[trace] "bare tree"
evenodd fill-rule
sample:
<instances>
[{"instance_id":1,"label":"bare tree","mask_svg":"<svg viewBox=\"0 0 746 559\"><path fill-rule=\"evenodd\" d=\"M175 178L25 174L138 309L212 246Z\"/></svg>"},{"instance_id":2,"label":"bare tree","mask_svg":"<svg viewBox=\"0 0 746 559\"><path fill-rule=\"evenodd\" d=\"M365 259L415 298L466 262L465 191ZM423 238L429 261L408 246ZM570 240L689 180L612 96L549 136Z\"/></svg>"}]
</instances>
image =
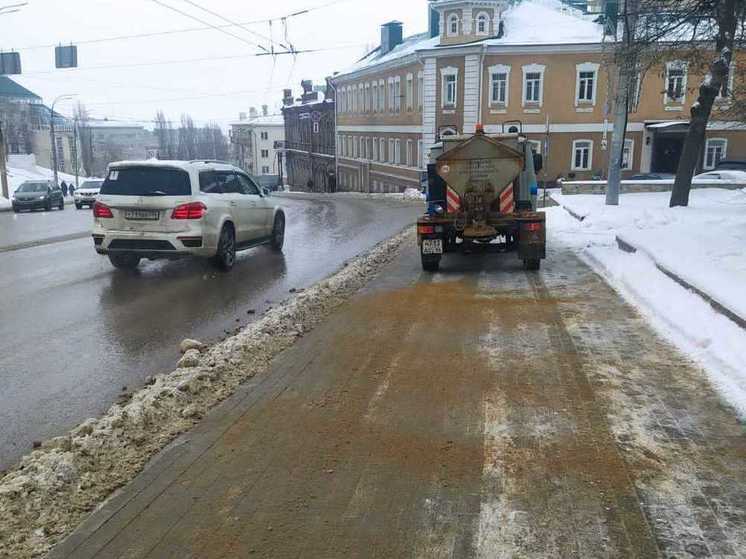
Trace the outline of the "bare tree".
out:
<instances>
[{"instance_id":1,"label":"bare tree","mask_svg":"<svg viewBox=\"0 0 746 559\"><path fill-rule=\"evenodd\" d=\"M90 176L94 173L95 162L94 158L93 135L93 131L89 125L90 117L84 103L78 102L74 110L74 117L78 123L78 130L80 158L84 169L84 173Z\"/></svg>"},{"instance_id":2,"label":"bare tree","mask_svg":"<svg viewBox=\"0 0 746 559\"><path fill-rule=\"evenodd\" d=\"M156 115L155 122L155 133L158 143L158 159L174 159L176 155L173 142L174 137L172 124L166 117L163 111L159 110Z\"/></svg>"},{"instance_id":3,"label":"bare tree","mask_svg":"<svg viewBox=\"0 0 746 559\"><path fill-rule=\"evenodd\" d=\"M191 116L187 114L182 114L180 127L178 130L178 146L177 155L179 159L186 160L192 160L196 158L196 153L197 135L194 122Z\"/></svg>"}]
</instances>

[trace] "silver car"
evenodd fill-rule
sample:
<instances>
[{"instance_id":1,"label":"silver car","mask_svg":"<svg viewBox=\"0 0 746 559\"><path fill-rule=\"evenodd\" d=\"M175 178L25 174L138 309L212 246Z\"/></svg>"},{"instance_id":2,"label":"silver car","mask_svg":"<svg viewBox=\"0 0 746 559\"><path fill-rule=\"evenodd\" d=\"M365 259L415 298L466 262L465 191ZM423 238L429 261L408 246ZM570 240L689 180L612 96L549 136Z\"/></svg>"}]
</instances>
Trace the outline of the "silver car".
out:
<instances>
[{"instance_id":1,"label":"silver car","mask_svg":"<svg viewBox=\"0 0 746 559\"><path fill-rule=\"evenodd\" d=\"M107 176L94 205L94 223L93 236L96 252L108 256L114 267L131 269L137 267L141 259L174 259L189 255L210 258L221 269L230 270L235 262L237 251L268 243L273 250L281 251L284 244L285 212L241 169L227 163L206 161L150 161L141 162L123 162L110 164Z\"/></svg>"},{"instance_id":2,"label":"silver car","mask_svg":"<svg viewBox=\"0 0 746 559\"><path fill-rule=\"evenodd\" d=\"M91 179L83 182L74 192L73 196L75 205L78 210L85 206L92 208L100 189L104 182L103 180Z\"/></svg>"}]
</instances>

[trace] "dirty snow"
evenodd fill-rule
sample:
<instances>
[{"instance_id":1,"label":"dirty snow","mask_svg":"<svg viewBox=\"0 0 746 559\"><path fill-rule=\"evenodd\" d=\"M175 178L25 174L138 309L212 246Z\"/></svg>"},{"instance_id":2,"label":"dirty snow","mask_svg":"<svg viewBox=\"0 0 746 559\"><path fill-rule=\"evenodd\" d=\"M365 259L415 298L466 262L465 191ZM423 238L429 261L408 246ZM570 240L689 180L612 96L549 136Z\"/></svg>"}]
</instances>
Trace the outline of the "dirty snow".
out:
<instances>
[{"instance_id":1,"label":"dirty snow","mask_svg":"<svg viewBox=\"0 0 746 559\"><path fill-rule=\"evenodd\" d=\"M286 303L267 312L265 316L235 336L203 352L190 341L184 344L185 351L181 366L171 373L154 377L149 385L133 395L128 402L113 405L103 417L86 421L66 435L51 440L21 460L20 464L0 478L0 557L18 559L41 556L76 527L83 518L115 490L130 481L143 467L150 458L178 435L187 430L212 407L232 394L241 383L267 369L273 357L291 345L374 276L383 265L394 258L402 242L413 242L411 229L377 245L368 253L351 262L333 276L298 294Z\"/></svg>"},{"instance_id":2,"label":"dirty snow","mask_svg":"<svg viewBox=\"0 0 746 559\"><path fill-rule=\"evenodd\" d=\"M564 196L553 192L552 197L584 220L580 222L561 207L547 208L549 233L553 240L573 247L616 289L639 309L661 333L704 367L723 398L735 408L742 417L746 416L746 330L716 311L704 299L675 282L660 271L661 266L680 277L741 317L746 318L746 243L746 192L717 189L692 190L689 208L668 208L669 193L623 194L618 207L605 206L603 196L586 195ZM636 254L623 253L617 246L616 236L638 249Z\"/></svg>"}]
</instances>

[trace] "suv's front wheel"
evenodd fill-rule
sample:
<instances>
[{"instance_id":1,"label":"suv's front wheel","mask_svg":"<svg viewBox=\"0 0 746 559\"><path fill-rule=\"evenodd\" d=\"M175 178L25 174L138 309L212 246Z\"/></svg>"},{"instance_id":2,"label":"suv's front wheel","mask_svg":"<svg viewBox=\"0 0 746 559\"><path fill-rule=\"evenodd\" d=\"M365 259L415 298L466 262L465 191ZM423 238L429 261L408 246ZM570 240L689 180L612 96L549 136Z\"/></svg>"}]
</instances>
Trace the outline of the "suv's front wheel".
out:
<instances>
[{"instance_id":1,"label":"suv's front wheel","mask_svg":"<svg viewBox=\"0 0 746 559\"><path fill-rule=\"evenodd\" d=\"M213 261L216 266L225 271L228 271L232 269L235 263L236 257L236 251L235 236L233 228L228 225L224 225L221 231L218 243L218 247L216 255L213 257Z\"/></svg>"},{"instance_id":2,"label":"suv's front wheel","mask_svg":"<svg viewBox=\"0 0 746 559\"><path fill-rule=\"evenodd\" d=\"M285 215L279 211L275 217L272 233L271 244L271 249L278 252L282 251L284 245L285 231Z\"/></svg>"},{"instance_id":3,"label":"suv's front wheel","mask_svg":"<svg viewBox=\"0 0 746 559\"><path fill-rule=\"evenodd\" d=\"M134 270L139 265L141 258L134 254L109 254L109 259L111 263L114 267L119 269Z\"/></svg>"}]
</instances>

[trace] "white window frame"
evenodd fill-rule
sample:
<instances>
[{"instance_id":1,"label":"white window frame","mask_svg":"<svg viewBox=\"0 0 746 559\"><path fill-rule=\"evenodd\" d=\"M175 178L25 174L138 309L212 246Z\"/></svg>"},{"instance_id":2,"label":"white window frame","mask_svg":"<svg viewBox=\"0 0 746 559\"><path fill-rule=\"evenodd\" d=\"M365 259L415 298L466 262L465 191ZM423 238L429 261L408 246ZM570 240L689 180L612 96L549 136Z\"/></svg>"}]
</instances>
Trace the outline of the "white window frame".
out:
<instances>
[{"instance_id":1,"label":"white window frame","mask_svg":"<svg viewBox=\"0 0 746 559\"><path fill-rule=\"evenodd\" d=\"M379 106L379 112L383 113L386 109L386 83L384 79L379 79L379 101L378 99Z\"/></svg>"},{"instance_id":2,"label":"white window frame","mask_svg":"<svg viewBox=\"0 0 746 559\"><path fill-rule=\"evenodd\" d=\"M407 167L413 167L414 154L413 153L413 142L411 139L406 141L406 162L405 162Z\"/></svg>"},{"instance_id":3,"label":"white window frame","mask_svg":"<svg viewBox=\"0 0 746 559\"><path fill-rule=\"evenodd\" d=\"M686 101L686 96L688 76L688 64L684 61L677 60L666 63L666 68L664 86L664 104L672 104L683 105ZM669 87L669 74L672 69L679 69L683 70L681 94L681 98L672 98L668 96Z\"/></svg>"},{"instance_id":4,"label":"white window frame","mask_svg":"<svg viewBox=\"0 0 746 559\"><path fill-rule=\"evenodd\" d=\"M418 110L421 111L423 110L424 102L424 73L421 71L419 71L417 77L417 102Z\"/></svg>"},{"instance_id":5,"label":"white window frame","mask_svg":"<svg viewBox=\"0 0 746 559\"><path fill-rule=\"evenodd\" d=\"M391 164L393 164L394 160L395 148L395 142L393 138L390 138L389 141L387 157L387 162Z\"/></svg>"},{"instance_id":6,"label":"white window frame","mask_svg":"<svg viewBox=\"0 0 746 559\"><path fill-rule=\"evenodd\" d=\"M445 67L440 70L441 76L441 107L444 109L454 109L458 107L458 67ZM454 77L454 97L453 104L446 104L447 92L447 84L446 77Z\"/></svg>"},{"instance_id":7,"label":"white window frame","mask_svg":"<svg viewBox=\"0 0 746 559\"><path fill-rule=\"evenodd\" d=\"M374 138L372 138L372 160L377 162L378 160L379 162L379 143L378 139Z\"/></svg>"},{"instance_id":8,"label":"white window frame","mask_svg":"<svg viewBox=\"0 0 746 559\"><path fill-rule=\"evenodd\" d=\"M374 113L378 112L378 82L376 81L371 84L371 104L372 112Z\"/></svg>"},{"instance_id":9,"label":"white window frame","mask_svg":"<svg viewBox=\"0 0 746 559\"><path fill-rule=\"evenodd\" d=\"M600 64L590 62L586 62L576 65L576 82L575 103L576 107L582 105L596 105L597 94L599 82L599 72ZM592 71L593 75L592 94L591 99L580 99L581 87L581 73L591 73Z\"/></svg>"},{"instance_id":10,"label":"white window frame","mask_svg":"<svg viewBox=\"0 0 746 559\"><path fill-rule=\"evenodd\" d=\"M388 77L388 111L392 113L395 112L395 86L393 77Z\"/></svg>"},{"instance_id":11,"label":"white window frame","mask_svg":"<svg viewBox=\"0 0 746 559\"><path fill-rule=\"evenodd\" d=\"M313 132L314 134L318 134L320 130L320 126L318 121L314 121L312 127Z\"/></svg>"},{"instance_id":12,"label":"white window frame","mask_svg":"<svg viewBox=\"0 0 746 559\"><path fill-rule=\"evenodd\" d=\"M522 82L522 103L524 107L537 105L542 108L543 104L543 97L546 65L537 64L530 64L522 66L523 77ZM539 88L538 101L531 101L527 100L527 86L526 79L528 73L536 73L540 74L538 89Z\"/></svg>"},{"instance_id":13,"label":"white window frame","mask_svg":"<svg viewBox=\"0 0 746 559\"><path fill-rule=\"evenodd\" d=\"M382 137L380 138L379 139L379 161L383 163L386 161L386 139Z\"/></svg>"},{"instance_id":14,"label":"white window frame","mask_svg":"<svg viewBox=\"0 0 746 559\"><path fill-rule=\"evenodd\" d=\"M417 145L417 166L419 169L423 169L425 167L424 162L423 155L424 157L423 150L423 144L424 146L423 140L418 140Z\"/></svg>"},{"instance_id":15,"label":"white window frame","mask_svg":"<svg viewBox=\"0 0 746 559\"><path fill-rule=\"evenodd\" d=\"M722 144L722 154L720 160L727 159L727 150L728 142L727 138L707 138L705 144L703 166L703 170L712 170L716 167L717 163L708 164L710 145L715 142Z\"/></svg>"},{"instance_id":16,"label":"white window frame","mask_svg":"<svg viewBox=\"0 0 746 559\"><path fill-rule=\"evenodd\" d=\"M396 165L400 165L401 163L401 140L397 138L394 142L394 164Z\"/></svg>"},{"instance_id":17,"label":"white window frame","mask_svg":"<svg viewBox=\"0 0 746 559\"><path fill-rule=\"evenodd\" d=\"M622 156L622 170L629 171L634 169L634 139L627 138L624 140L624 144ZM625 154L629 154L626 160L625 162Z\"/></svg>"},{"instance_id":18,"label":"white window frame","mask_svg":"<svg viewBox=\"0 0 746 559\"><path fill-rule=\"evenodd\" d=\"M572 150L571 171L588 171L592 170L593 160L593 140L587 139L577 139L573 141L572 146ZM588 158L587 167L580 167L576 166L576 154L578 147L576 145L580 143L588 143Z\"/></svg>"},{"instance_id":19,"label":"white window frame","mask_svg":"<svg viewBox=\"0 0 746 559\"><path fill-rule=\"evenodd\" d=\"M726 102L730 101L733 97L733 90L735 82L736 65L736 61L732 60L729 66L728 79L728 85L727 83L728 90L726 96L722 96L722 89L718 94L716 98L716 102Z\"/></svg>"},{"instance_id":20,"label":"white window frame","mask_svg":"<svg viewBox=\"0 0 746 559\"><path fill-rule=\"evenodd\" d=\"M406 77L406 88L405 92L406 98L406 111L412 111L414 107L414 75L410 72Z\"/></svg>"},{"instance_id":21,"label":"white window frame","mask_svg":"<svg viewBox=\"0 0 746 559\"><path fill-rule=\"evenodd\" d=\"M489 105L493 107L497 106L502 107L507 107L509 104L510 76L511 65L498 64L488 67L489 91ZM496 74L506 74L505 89L505 102L493 101L494 93L494 83L493 76Z\"/></svg>"},{"instance_id":22,"label":"white window frame","mask_svg":"<svg viewBox=\"0 0 746 559\"><path fill-rule=\"evenodd\" d=\"M360 159L362 160L366 160L367 158L367 141L365 137L361 137L360 155Z\"/></svg>"},{"instance_id":23,"label":"white window frame","mask_svg":"<svg viewBox=\"0 0 746 559\"><path fill-rule=\"evenodd\" d=\"M394 106L396 114L401 112L401 101L402 97L401 92L401 77L397 75L394 79Z\"/></svg>"},{"instance_id":24,"label":"white window frame","mask_svg":"<svg viewBox=\"0 0 746 559\"><path fill-rule=\"evenodd\" d=\"M449 37L454 37L459 35L460 27L460 19L457 13L453 13L449 16L448 16L446 28L446 35ZM454 22L456 25L455 31L453 30L453 26Z\"/></svg>"},{"instance_id":25,"label":"white window frame","mask_svg":"<svg viewBox=\"0 0 746 559\"><path fill-rule=\"evenodd\" d=\"M527 140L527 141L530 145L535 147L534 151L537 155L542 153L542 142L539 140Z\"/></svg>"},{"instance_id":26,"label":"white window frame","mask_svg":"<svg viewBox=\"0 0 746 559\"><path fill-rule=\"evenodd\" d=\"M489 36L490 32L490 18L488 13L484 11L478 13L475 19L474 28L476 36ZM485 27L483 31L480 31L479 28L480 18L484 18Z\"/></svg>"}]
</instances>

